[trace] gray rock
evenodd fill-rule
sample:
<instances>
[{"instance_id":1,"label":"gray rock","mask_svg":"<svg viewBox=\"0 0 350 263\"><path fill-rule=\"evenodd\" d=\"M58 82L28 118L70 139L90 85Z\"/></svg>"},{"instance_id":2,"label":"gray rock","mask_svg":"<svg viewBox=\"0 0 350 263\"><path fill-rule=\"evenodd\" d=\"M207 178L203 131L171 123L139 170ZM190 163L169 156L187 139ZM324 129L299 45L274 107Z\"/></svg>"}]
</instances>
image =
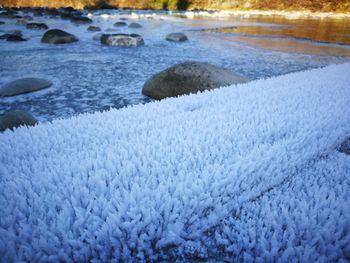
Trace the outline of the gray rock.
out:
<instances>
[{"instance_id":1,"label":"gray rock","mask_svg":"<svg viewBox=\"0 0 350 263\"><path fill-rule=\"evenodd\" d=\"M144 44L144 42L143 38L139 35L135 34L104 34L101 38L101 43L107 45L111 46L130 47L137 47Z\"/></svg>"},{"instance_id":2,"label":"gray rock","mask_svg":"<svg viewBox=\"0 0 350 263\"><path fill-rule=\"evenodd\" d=\"M52 82L43 79L31 78L23 78L8 83L1 87L0 90L0 97L9 96L13 96L25 93L27 93L47 88L51 86Z\"/></svg>"},{"instance_id":3,"label":"gray rock","mask_svg":"<svg viewBox=\"0 0 350 263\"><path fill-rule=\"evenodd\" d=\"M0 132L4 131L7 129L11 129L19 127L24 125L29 126L33 126L37 124L38 122L32 115L24 111L14 110L15 111L10 111L1 116L0 117Z\"/></svg>"},{"instance_id":4,"label":"gray rock","mask_svg":"<svg viewBox=\"0 0 350 263\"><path fill-rule=\"evenodd\" d=\"M348 155L350 155L350 137L348 138L344 141L343 142L340 146L339 151Z\"/></svg>"},{"instance_id":5,"label":"gray rock","mask_svg":"<svg viewBox=\"0 0 350 263\"><path fill-rule=\"evenodd\" d=\"M166 36L166 40L174 42L183 42L188 40L187 36L183 33L171 33Z\"/></svg>"},{"instance_id":6,"label":"gray rock","mask_svg":"<svg viewBox=\"0 0 350 263\"><path fill-rule=\"evenodd\" d=\"M101 28L97 26L89 26L87 29L88 31L95 32L101 31Z\"/></svg>"},{"instance_id":7,"label":"gray rock","mask_svg":"<svg viewBox=\"0 0 350 263\"><path fill-rule=\"evenodd\" d=\"M47 30L48 28L48 26L46 24L42 23L27 23L26 26L27 29L42 30Z\"/></svg>"},{"instance_id":8,"label":"gray rock","mask_svg":"<svg viewBox=\"0 0 350 263\"><path fill-rule=\"evenodd\" d=\"M155 75L146 81L141 92L147 96L156 99L163 99L169 97L173 97L186 94L195 93L199 91L209 90L234 84L243 83L249 81L244 77L239 75L226 69L206 63L198 62L184 62L171 67Z\"/></svg>"},{"instance_id":9,"label":"gray rock","mask_svg":"<svg viewBox=\"0 0 350 263\"><path fill-rule=\"evenodd\" d=\"M121 22L117 22L113 25L117 27L122 27L127 25L127 23L125 22L123 22L119 21Z\"/></svg>"},{"instance_id":10,"label":"gray rock","mask_svg":"<svg viewBox=\"0 0 350 263\"><path fill-rule=\"evenodd\" d=\"M141 28L143 27L139 24L134 22L129 24L129 28L135 28L133 29Z\"/></svg>"},{"instance_id":11,"label":"gray rock","mask_svg":"<svg viewBox=\"0 0 350 263\"><path fill-rule=\"evenodd\" d=\"M61 30L57 29L51 29L53 30L48 30L43 36L41 40L42 43L57 44L61 44L72 43L78 41L78 38L77 38L73 35Z\"/></svg>"}]
</instances>

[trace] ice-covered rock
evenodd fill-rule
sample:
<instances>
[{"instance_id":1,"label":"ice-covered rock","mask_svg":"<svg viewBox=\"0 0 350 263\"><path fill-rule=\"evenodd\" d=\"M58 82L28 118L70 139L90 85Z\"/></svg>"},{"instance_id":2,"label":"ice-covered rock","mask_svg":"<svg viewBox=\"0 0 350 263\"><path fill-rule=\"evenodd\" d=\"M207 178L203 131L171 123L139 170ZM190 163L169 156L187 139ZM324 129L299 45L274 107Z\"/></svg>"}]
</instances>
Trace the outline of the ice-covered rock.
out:
<instances>
[{"instance_id":1,"label":"ice-covered rock","mask_svg":"<svg viewBox=\"0 0 350 263\"><path fill-rule=\"evenodd\" d=\"M107 45L111 46L130 47L137 47L144 44L144 40L143 39L140 35L136 34L104 34L101 38L101 43Z\"/></svg>"},{"instance_id":2,"label":"ice-covered rock","mask_svg":"<svg viewBox=\"0 0 350 263\"><path fill-rule=\"evenodd\" d=\"M188 40L187 36L183 33L171 33L166 36L166 40L173 42L183 42Z\"/></svg>"},{"instance_id":3,"label":"ice-covered rock","mask_svg":"<svg viewBox=\"0 0 350 263\"><path fill-rule=\"evenodd\" d=\"M47 80L36 78L22 78L8 83L1 87L0 88L0 97L11 96L19 95L20 94L32 92L50 87L53 83Z\"/></svg>"},{"instance_id":4,"label":"ice-covered rock","mask_svg":"<svg viewBox=\"0 0 350 263\"><path fill-rule=\"evenodd\" d=\"M220 67L206 63L198 62L184 62L171 67L153 76L145 82L142 91L143 94L154 99L163 99L169 97L173 97L186 94L195 93L201 91L213 89L234 84L243 83L248 81L248 79L236 73Z\"/></svg>"},{"instance_id":5,"label":"ice-covered rock","mask_svg":"<svg viewBox=\"0 0 350 263\"><path fill-rule=\"evenodd\" d=\"M6 112L4 115L0 116L0 132L1 132L7 129L11 129L19 127L24 125L29 126L33 126L39 122L30 114L24 111L14 110L12 111Z\"/></svg>"},{"instance_id":6,"label":"ice-covered rock","mask_svg":"<svg viewBox=\"0 0 350 263\"><path fill-rule=\"evenodd\" d=\"M61 44L72 43L78 41L78 38L71 34L61 30L57 29L53 29L46 31L41 40L42 43L57 44Z\"/></svg>"}]
</instances>

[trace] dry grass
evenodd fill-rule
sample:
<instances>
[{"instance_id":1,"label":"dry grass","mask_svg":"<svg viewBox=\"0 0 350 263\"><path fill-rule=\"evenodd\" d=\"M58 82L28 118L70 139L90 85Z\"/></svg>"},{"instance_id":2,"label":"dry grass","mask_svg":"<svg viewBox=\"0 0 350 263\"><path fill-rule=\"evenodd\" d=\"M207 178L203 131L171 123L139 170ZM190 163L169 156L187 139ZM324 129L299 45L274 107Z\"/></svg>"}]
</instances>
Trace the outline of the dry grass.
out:
<instances>
[{"instance_id":1,"label":"dry grass","mask_svg":"<svg viewBox=\"0 0 350 263\"><path fill-rule=\"evenodd\" d=\"M147 8L160 9L164 8L175 9L192 9L196 8L201 9L250 10L250 9L259 10L286 10L290 11L295 10L321 11L328 12L350 12L350 0L48 0L0 0L0 4L4 6L27 7L40 7L44 6L49 7L65 7L70 6L76 8L93 7L98 8L102 6L107 6L123 8L131 8L140 9Z\"/></svg>"}]
</instances>

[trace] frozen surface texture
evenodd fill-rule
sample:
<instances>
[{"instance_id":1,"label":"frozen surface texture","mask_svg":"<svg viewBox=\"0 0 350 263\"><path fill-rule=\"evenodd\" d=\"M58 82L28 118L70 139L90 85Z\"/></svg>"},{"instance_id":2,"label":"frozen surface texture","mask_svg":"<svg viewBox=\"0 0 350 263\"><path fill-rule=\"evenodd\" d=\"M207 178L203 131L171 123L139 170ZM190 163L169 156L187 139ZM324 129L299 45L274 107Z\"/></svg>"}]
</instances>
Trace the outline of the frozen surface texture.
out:
<instances>
[{"instance_id":1,"label":"frozen surface texture","mask_svg":"<svg viewBox=\"0 0 350 263\"><path fill-rule=\"evenodd\" d=\"M169 260L187 261L206 260L222 260L255 262L344 262L350 258L350 211L349 207L350 163L349 155L339 152L339 145L350 136L350 64L342 64L219 89L208 92L100 113L84 114L65 120L57 120L30 128L22 128L0 134L0 257L2 261L56 261L75 262L119 260L125 262Z\"/></svg>"}]
</instances>

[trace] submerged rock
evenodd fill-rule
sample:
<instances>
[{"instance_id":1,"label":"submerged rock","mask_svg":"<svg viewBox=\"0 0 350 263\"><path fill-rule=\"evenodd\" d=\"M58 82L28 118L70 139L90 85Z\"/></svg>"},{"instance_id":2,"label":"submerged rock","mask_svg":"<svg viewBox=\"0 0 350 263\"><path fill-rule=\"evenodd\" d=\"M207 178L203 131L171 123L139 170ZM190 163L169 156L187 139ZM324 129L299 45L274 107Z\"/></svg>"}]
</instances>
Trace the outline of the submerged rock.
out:
<instances>
[{"instance_id":1,"label":"submerged rock","mask_svg":"<svg viewBox=\"0 0 350 263\"><path fill-rule=\"evenodd\" d=\"M131 28L136 28L134 29L138 28L142 28L143 27L139 24L134 22L132 23L130 23L128 27Z\"/></svg>"},{"instance_id":2,"label":"submerged rock","mask_svg":"<svg viewBox=\"0 0 350 263\"><path fill-rule=\"evenodd\" d=\"M48 26L46 24L42 23L27 23L26 26L27 29L43 30L47 30L48 28Z\"/></svg>"},{"instance_id":3,"label":"submerged rock","mask_svg":"<svg viewBox=\"0 0 350 263\"><path fill-rule=\"evenodd\" d=\"M166 36L166 40L173 42L183 42L188 40L187 36L183 33L171 33Z\"/></svg>"},{"instance_id":4,"label":"submerged rock","mask_svg":"<svg viewBox=\"0 0 350 263\"><path fill-rule=\"evenodd\" d=\"M88 31L95 32L101 31L101 28L97 26L89 26L87 29Z\"/></svg>"},{"instance_id":5,"label":"submerged rock","mask_svg":"<svg viewBox=\"0 0 350 263\"><path fill-rule=\"evenodd\" d=\"M2 25L6 23L4 21L0 21L0 25Z\"/></svg>"},{"instance_id":6,"label":"submerged rock","mask_svg":"<svg viewBox=\"0 0 350 263\"><path fill-rule=\"evenodd\" d=\"M78 38L73 35L61 30L57 29L51 29L53 30L48 30L43 36L41 40L42 43L57 44L63 44L72 43L78 41Z\"/></svg>"},{"instance_id":7,"label":"submerged rock","mask_svg":"<svg viewBox=\"0 0 350 263\"><path fill-rule=\"evenodd\" d=\"M199 91L209 90L234 84L243 83L249 81L244 77L239 75L226 69L206 63L198 62L184 62L171 67L155 75L146 81L141 92L147 96L156 99L163 99L169 97L173 97L186 94L195 93Z\"/></svg>"},{"instance_id":8,"label":"submerged rock","mask_svg":"<svg viewBox=\"0 0 350 263\"><path fill-rule=\"evenodd\" d=\"M0 97L9 96L13 96L25 93L27 93L47 88L51 86L52 82L43 79L33 78L23 78L8 83L1 87L0 90Z\"/></svg>"},{"instance_id":9,"label":"submerged rock","mask_svg":"<svg viewBox=\"0 0 350 263\"><path fill-rule=\"evenodd\" d=\"M340 146L339 151L348 155L350 155L350 137L348 138L344 141L343 142Z\"/></svg>"},{"instance_id":10,"label":"submerged rock","mask_svg":"<svg viewBox=\"0 0 350 263\"><path fill-rule=\"evenodd\" d=\"M140 35L134 34L103 34L101 38L101 43L107 45L111 46L130 47L137 47L144 44L144 40L143 39Z\"/></svg>"},{"instance_id":11,"label":"submerged rock","mask_svg":"<svg viewBox=\"0 0 350 263\"><path fill-rule=\"evenodd\" d=\"M32 115L24 111L17 110L13 110L8 112L1 116L0 117L0 132L4 131L7 129L11 129L19 127L24 125L27 126L33 126L37 124L38 122Z\"/></svg>"}]
</instances>

